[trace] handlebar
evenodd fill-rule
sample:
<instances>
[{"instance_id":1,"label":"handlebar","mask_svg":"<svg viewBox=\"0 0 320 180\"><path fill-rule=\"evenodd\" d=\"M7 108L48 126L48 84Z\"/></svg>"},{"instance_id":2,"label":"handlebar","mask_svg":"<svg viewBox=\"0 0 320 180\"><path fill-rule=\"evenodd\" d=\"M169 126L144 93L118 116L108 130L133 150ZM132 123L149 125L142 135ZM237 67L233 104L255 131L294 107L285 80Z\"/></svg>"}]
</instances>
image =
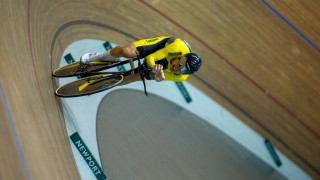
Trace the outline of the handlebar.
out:
<instances>
[{"instance_id":1,"label":"handlebar","mask_svg":"<svg viewBox=\"0 0 320 180\"><path fill-rule=\"evenodd\" d=\"M141 63L140 60L140 56L138 55L140 55L138 51L136 51L138 60L138 71L139 73L144 86L144 91L146 96L149 96L146 89L145 76L145 71L144 67Z\"/></svg>"}]
</instances>

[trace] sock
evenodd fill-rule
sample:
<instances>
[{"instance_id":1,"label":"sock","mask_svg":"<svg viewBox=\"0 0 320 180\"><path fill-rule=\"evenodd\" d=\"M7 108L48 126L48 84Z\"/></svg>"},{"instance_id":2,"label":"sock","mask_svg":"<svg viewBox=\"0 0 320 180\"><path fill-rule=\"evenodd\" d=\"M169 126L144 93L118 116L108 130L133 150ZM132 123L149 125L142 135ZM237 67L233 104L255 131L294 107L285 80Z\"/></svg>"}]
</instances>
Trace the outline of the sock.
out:
<instances>
[{"instance_id":1,"label":"sock","mask_svg":"<svg viewBox=\"0 0 320 180\"><path fill-rule=\"evenodd\" d=\"M115 58L111 55L110 51L111 50L107 51L101 55L100 59L102 60L105 59Z\"/></svg>"},{"instance_id":2,"label":"sock","mask_svg":"<svg viewBox=\"0 0 320 180\"><path fill-rule=\"evenodd\" d=\"M103 61L105 59L115 58L110 54L110 50L102 54L103 53L93 53L88 56L90 57L86 59L88 60L84 60L83 62L85 61L86 63L94 61Z\"/></svg>"}]
</instances>

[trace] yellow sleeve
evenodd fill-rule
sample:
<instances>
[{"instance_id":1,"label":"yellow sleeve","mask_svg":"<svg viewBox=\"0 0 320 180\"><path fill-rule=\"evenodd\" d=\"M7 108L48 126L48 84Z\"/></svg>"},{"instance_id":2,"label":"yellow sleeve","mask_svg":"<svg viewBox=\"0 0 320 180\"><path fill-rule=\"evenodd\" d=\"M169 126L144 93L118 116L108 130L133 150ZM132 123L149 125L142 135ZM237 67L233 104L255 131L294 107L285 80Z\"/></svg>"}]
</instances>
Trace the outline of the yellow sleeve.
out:
<instances>
[{"instance_id":1,"label":"yellow sleeve","mask_svg":"<svg viewBox=\"0 0 320 180\"><path fill-rule=\"evenodd\" d=\"M159 50L151 54L146 57L147 64L151 67L153 67L155 65L155 61L160 60L166 58L166 51L165 53L164 49L160 49L162 50Z\"/></svg>"},{"instance_id":2,"label":"yellow sleeve","mask_svg":"<svg viewBox=\"0 0 320 180\"><path fill-rule=\"evenodd\" d=\"M164 71L165 79L166 80L178 82L185 81L188 77L189 75L182 74L178 74L171 72Z\"/></svg>"}]
</instances>

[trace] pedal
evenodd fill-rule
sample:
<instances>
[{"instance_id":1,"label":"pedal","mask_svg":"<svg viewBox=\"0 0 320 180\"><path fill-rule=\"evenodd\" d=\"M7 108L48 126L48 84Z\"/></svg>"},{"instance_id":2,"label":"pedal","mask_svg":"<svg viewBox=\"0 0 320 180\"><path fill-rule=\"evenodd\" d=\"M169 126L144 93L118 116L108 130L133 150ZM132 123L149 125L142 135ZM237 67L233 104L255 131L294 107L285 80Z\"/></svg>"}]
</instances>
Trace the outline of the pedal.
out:
<instances>
[{"instance_id":1,"label":"pedal","mask_svg":"<svg viewBox=\"0 0 320 180\"><path fill-rule=\"evenodd\" d=\"M88 64L82 64L80 63L79 67L81 72L84 72L88 66Z\"/></svg>"},{"instance_id":2,"label":"pedal","mask_svg":"<svg viewBox=\"0 0 320 180\"><path fill-rule=\"evenodd\" d=\"M83 72L83 74L87 74L85 73L91 70L89 70L91 66L88 62L88 64L82 64L80 63L78 68L77 71L78 72ZM84 75L79 75L82 76Z\"/></svg>"}]
</instances>

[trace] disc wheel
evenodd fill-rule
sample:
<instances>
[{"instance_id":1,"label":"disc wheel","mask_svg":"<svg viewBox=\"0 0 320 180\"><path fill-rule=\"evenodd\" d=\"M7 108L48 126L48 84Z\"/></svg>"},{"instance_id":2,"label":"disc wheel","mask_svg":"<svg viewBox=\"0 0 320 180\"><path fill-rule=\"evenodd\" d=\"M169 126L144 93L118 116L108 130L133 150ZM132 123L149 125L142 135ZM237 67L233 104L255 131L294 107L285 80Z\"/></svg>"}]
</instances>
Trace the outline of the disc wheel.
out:
<instances>
[{"instance_id":1,"label":"disc wheel","mask_svg":"<svg viewBox=\"0 0 320 180\"><path fill-rule=\"evenodd\" d=\"M122 82L124 77L121 75L119 75L101 74L101 75L90 76L85 78L80 79L66 84L60 87L56 90L55 94L60 97L74 97L87 95L96 93L107 90L116 86Z\"/></svg>"}]
</instances>

